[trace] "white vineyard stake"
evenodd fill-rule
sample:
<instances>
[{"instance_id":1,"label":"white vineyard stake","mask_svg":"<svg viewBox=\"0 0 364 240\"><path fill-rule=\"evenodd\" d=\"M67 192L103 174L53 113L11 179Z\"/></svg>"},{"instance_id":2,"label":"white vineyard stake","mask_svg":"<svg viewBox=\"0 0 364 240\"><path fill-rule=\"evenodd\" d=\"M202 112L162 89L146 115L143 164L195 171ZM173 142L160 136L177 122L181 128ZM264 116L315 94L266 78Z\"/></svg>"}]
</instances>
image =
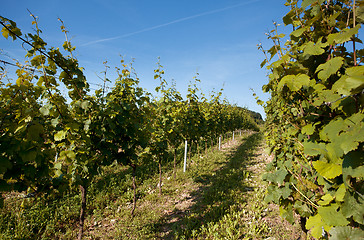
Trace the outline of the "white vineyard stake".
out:
<instances>
[{"instance_id":1,"label":"white vineyard stake","mask_svg":"<svg viewBox=\"0 0 364 240\"><path fill-rule=\"evenodd\" d=\"M187 140L185 140L185 145L184 160L184 165L183 172L186 172L187 158Z\"/></svg>"},{"instance_id":2,"label":"white vineyard stake","mask_svg":"<svg viewBox=\"0 0 364 240\"><path fill-rule=\"evenodd\" d=\"M221 135L219 138L219 152L221 149Z\"/></svg>"}]
</instances>

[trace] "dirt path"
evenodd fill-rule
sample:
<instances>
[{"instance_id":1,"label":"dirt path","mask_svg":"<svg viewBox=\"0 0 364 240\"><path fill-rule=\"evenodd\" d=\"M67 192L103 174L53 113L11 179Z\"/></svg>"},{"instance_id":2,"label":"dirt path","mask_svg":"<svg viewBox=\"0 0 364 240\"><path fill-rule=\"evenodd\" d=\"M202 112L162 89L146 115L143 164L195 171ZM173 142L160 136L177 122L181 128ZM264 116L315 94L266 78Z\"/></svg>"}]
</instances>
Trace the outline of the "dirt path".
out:
<instances>
[{"instance_id":1,"label":"dirt path","mask_svg":"<svg viewBox=\"0 0 364 240\"><path fill-rule=\"evenodd\" d=\"M267 163L273 159L264 152L264 144L260 134L254 133L247 136L224 144L221 151L225 159L213 169L213 173L195 177L195 181L201 184L192 184L183 190L175 201L173 210L166 211L164 221L160 228L159 239L219 239L224 237L231 239L300 239L301 233L297 225L293 226L279 217L279 209L276 205L263 203L266 186L260 179Z\"/></svg>"}]
</instances>

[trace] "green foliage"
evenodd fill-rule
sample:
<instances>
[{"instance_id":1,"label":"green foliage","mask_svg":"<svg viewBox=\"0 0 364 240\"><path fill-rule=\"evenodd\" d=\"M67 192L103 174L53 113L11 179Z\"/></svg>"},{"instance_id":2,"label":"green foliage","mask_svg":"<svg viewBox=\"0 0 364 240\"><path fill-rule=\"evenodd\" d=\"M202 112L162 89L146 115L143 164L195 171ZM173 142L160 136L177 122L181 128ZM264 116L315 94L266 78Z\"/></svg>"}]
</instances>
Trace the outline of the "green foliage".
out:
<instances>
[{"instance_id":1,"label":"green foliage","mask_svg":"<svg viewBox=\"0 0 364 240\"><path fill-rule=\"evenodd\" d=\"M122 60L122 69L117 68L117 77L110 92L106 93L105 87L91 92L89 84L78 61L74 56L75 47L68 40L66 28L61 20L61 30L65 35L66 40L61 47L49 47L42 37L42 32L39 28L37 18L31 14L34 33L27 33L24 38L16 23L4 17L0 17L3 37L18 40L28 47L25 55L27 59L25 67L20 65L16 71L17 79L5 85L0 81L0 194L12 191L23 192L52 201L81 187L81 196L78 200L82 199L80 219L80 232L82 236L83 214L86 210L86 201L87 189L92 187L92 182L99 177L104 168L116 162L133 168L133 181L137 167L150 166L151 158L158 159L159 163L167 161L169 156L169 147L177 149L184 138L194 143L207 142L229 131L240 129L251 129L258 130L257 124L249 115L248 111L220 100L221 92L212 96L210 102L205 99L197 87L198 79L194 78L188 89L187 100L183 100L174 84L168 87L168 83L163 77L164 71L159 63L154 78L160 80L160 86L155 90L163 96L150 101L151 94L139 87L139 80L132 65L125 64ZM0 207L4 206L4 197L0 195ZM55 214L55 210L44 210L45 214ZM63 95L61 89L66 89L68 97ZM105 69L104 83L108 82ZM356 73L348 73L352 78Z\"/></svg>"},{"instance_id":2,"label":"green foliage","mask_svg":"<svg viewBox=\"0 0 364 240\"><path fill-rule=\"evenodd\" d=\"M303 217L308 217L306 227L315 238L330 236L334 239L356 239L359 235L363 236L363 214L362 207L364 191L363 184L364 180L363 169L364 123L363 94L364 82L363 59L355 47L361 41L358 37L358 32L361 27L361 19L353 19L354 8L351 1L326 1L304 0L299 7L298 1L288 0L285 5L291 9L283 19L284 24L294 26L289 40L283 45L280 41L282 37L277 31L277 27L267 35L274 43L273 50L266 51L259 45L264 54L269 54L264 63L270 71L269 82L262 89L271 94L271 98L264 105L267 116L265 130L267 141L271 152L276 155L264 177L270 184L267 195L265 199L276 203L299 214ZM362 4L360 0L355 11L362 11ZM282 212L283 217L290 218L286 212ZM275 61L270 63L274 56Z\"/></svg>"}]
</instances>

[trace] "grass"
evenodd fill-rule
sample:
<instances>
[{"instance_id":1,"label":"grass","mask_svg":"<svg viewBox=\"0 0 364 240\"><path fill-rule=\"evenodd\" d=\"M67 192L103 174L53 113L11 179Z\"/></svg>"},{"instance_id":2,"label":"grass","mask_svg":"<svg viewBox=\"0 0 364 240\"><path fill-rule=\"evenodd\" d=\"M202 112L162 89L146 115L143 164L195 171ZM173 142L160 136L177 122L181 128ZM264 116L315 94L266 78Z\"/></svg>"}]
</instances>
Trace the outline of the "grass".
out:
<instances>
[{"instance_id":1,"label":"grass","mask_svg":"<svg viewBox=\"0 0 364 240\"><path fill-rule=\"evenodd\" d=\"M85 223L85 239L297 239L300 234L296 226L292 227L278 217L278 209L263 202L266 185L260 179L260 175L266 163L268 156L263 153L261 133L255 133L236 136L235 142L225 143L222 150L210 149L206 155L194 156L189 163L186 174L182 172L182 161L177 172L177 177L174 181L171 164L165 164L163 171L163 195L159 196L157 187L158 179L157 166L150 164L137 171L137 192L138 202L134 217L130 215L132 204L132 179L130 169L116 165L106 168L103 174L96 179L90 187L87 202L88 206ZM0 210L0 239L75 239L77 234L77 225L80 206L80 199L77 193L71 193L55 201L47 202L37 199L24 199L15 194L6 197L5 208Z\"/></svg>"}]
</instances>

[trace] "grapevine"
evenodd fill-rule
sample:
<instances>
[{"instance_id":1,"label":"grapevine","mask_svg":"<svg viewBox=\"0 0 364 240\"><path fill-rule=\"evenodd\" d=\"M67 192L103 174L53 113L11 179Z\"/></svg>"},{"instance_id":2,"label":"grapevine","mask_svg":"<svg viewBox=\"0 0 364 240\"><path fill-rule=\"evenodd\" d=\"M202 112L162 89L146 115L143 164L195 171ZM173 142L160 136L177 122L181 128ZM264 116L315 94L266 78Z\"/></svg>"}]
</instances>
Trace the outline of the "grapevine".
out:
<instances>
[{"instance_id":1,"label":"grapevine","mask_svg":"<svg viewBox=\"0 0 364 240\"><path fill-rule=\"evenodd\" d=\"M358 33L363 21L363 2L339 1L315 1L305 0L301 2L290 0L285 5L291 8L283 20L286 25L292 25L293 29L284 45L281 40L285 36L277 31L278 23L267 37L273 41L273 47L267 51L259 44L266 57L261 66L266 65L270 72L269 83L263 86L263 91L271 93L271 98L263 104L267 115L265 132L269 147L275 158L267 167L267 172L263 177L269 184L266 200L280 205L282 217L293 223L293 212L300 214L303 231L310 230L311 235L316 238L329 237L333 239L359 239L363 236L364 214L363 162L364 122L363 97L364 81L363 51L355 48L361 42ZM276 56L276 61L270 62Z\"/></svg>"}]
</instances>

